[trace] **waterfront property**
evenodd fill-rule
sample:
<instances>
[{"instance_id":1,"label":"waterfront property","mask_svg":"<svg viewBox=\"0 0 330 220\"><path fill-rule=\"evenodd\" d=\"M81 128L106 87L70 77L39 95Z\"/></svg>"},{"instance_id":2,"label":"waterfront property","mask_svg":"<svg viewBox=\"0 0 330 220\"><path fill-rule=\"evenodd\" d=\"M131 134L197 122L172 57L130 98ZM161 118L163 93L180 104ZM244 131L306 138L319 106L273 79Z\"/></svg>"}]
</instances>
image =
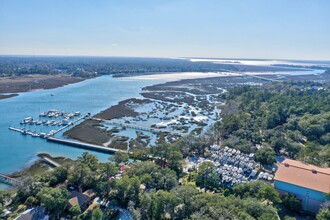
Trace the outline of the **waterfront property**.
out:
<instances>
[{"instance_id":1,"label":"waterfront property","mask_svg":"<svg viewBox=\"0 0 330 220\"><path fill-rule=\"evenodd\" d=\"M297 198L301 199L303 208L305 211L309 211L315 213L319 210L320 206L324 202L329 199L330 187L330 168L321 168L316 166L293 160L285 159L280 165L278 170L275 175L275 186L277 190L281 193L291 193L297 196Z\"/></svg>"}]
</instances>

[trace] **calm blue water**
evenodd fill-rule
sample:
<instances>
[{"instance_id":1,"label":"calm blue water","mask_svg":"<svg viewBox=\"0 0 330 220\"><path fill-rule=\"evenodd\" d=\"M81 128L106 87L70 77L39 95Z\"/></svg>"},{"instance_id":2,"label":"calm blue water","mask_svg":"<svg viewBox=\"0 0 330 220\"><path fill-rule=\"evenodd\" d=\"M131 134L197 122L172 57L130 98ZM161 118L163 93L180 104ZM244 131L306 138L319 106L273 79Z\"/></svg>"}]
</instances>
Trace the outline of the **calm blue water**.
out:
<instances>
[{"instance_id":1,"label":"calm blue water","mask_svg":"<svg viewBox=\"0 0 330 220\"><path fill-rule=\"evenodd\" d=\"M0 182L0 191L3 190L10 188L10 185L5 184Z\"/></svg>"},{"instance_id":2,"label":"calm blue water","mask_svg":"<svg viewBox=\"0 0 330 220\"><path fill-rule=\"evenodd\" d=\"M24 118L30 116L38 117L40 111L46 111L53 108L63 111L70 112L79 111L83 114L90 113L95 114L117 103L122 100L133 97L141 97L139 93L142 87L158 83L162 83L168 80L155 78L153 79L113 78L110 76L105 76L89 80L59 88L48 90L42 90L25 93L13 98L0 100L0 173L8 174L18 170L32 163L37 159L36 155L43 152L48 153L54 156L62 156L75 158L87 150L78 149L54 143L50 143L40 138L36 138L29 136L25 136L17 132L11 131L7 128L11 126L20 128L19 122ZM101 161L107 160L109 155L100 153L92 152L98 156Z\"/></svg>"}]
</instances>

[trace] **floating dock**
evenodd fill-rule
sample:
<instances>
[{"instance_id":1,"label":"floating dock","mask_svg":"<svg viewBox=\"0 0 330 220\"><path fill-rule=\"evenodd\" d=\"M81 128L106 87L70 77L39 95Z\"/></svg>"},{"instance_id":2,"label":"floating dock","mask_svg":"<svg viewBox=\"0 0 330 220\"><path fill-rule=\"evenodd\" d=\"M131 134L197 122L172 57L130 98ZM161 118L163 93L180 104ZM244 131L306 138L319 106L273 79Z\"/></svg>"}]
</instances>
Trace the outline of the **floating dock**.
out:
<instances>
[{"instance_id":1,"label":"floating dock","mask_svg":"<svg viewBox=\"0 0 330 220\"><path fill-rule=\"evenodd\" d=\"M123 150L112 148L106 147L98 145L91 144L85 143L80 142L71 140L55 138L53 137L49 137L48 136L47 141L51 142L60 143L62 144L71 146L84 149L89 150L95 151L103 153L108 153L112 154L117 152L120 151L126 153L128 152Z\"/></svg>"}]
</instances>

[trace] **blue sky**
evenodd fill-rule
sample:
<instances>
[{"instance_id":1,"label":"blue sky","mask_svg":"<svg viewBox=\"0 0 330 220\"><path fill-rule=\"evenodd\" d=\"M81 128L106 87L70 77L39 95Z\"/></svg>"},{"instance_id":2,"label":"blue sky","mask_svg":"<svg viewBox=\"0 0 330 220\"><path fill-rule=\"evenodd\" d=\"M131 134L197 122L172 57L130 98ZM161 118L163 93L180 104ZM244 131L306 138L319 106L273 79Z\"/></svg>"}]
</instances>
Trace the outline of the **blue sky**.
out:
<instances>
[{"instance_id":1,"label":"blue sky","mask_svg":"<svg viewBox=\"0 0 330 220\"><path fill-rule=\"evenodd\" d=\"M317 59L330 60L330 1L325 0L200 0L31 0L0 0L0 54L45 55L81 55L114 56L173 57L208 57L253 58L302 59Z\"/></svg>"}]
</instances>

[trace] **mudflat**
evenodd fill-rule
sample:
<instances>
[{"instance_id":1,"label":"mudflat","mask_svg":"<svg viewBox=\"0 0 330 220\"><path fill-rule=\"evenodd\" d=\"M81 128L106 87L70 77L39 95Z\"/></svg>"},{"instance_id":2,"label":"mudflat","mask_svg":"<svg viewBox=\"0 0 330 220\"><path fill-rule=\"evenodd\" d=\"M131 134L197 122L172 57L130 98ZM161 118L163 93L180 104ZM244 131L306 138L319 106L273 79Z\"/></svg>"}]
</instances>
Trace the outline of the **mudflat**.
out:
<instances>
[{"instance_id":1,"label":"mudflat","mask_svg":"<svg viewBox=\"0 0 330 220\"><path fill-rule=\"evenodd\" d=\"M4 99L14 97L18 95L19 94L0 94L0 99Z\"/></svg>"},{"instance_id":2,"label":"mudflat","mask_svg":"<svg viewBox=\"0 0 330 220\"><path fill-rule=\"evenodd\" d=\"M26 92L39 89L50 89L59 87L70 84L79 82L85 80L84 78L68 76L69 75L27 75L26 76L0 77L0 93L11 93ZM8 97L2 97L5 98L10 98ZM0 95L3 96L5 95Z\"/></svg>"}]
</instances>

